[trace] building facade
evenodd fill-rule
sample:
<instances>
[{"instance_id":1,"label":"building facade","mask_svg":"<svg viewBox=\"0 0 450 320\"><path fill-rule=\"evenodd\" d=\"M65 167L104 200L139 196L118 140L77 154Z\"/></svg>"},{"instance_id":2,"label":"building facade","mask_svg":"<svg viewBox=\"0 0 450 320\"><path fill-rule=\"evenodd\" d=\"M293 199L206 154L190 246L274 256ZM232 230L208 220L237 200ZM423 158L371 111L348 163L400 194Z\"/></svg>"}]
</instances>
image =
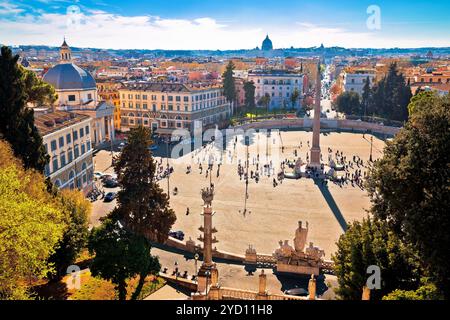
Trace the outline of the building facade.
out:
<instances>
[{"instance_id":1,"label":"building facade","mask_svg":"<svg viewBox=\"0 0 450 320\"><path fill-rule=\"evenodd\" d=\"M345 72L343 76L344 91L349 91L358 93L361 96L363 92L364 85L368 77L370 86L371 88L375 82L376 74L375 70L369 70L361 69L359 70L355 70L351 72Z\"/></svg>"},{"instance_id":2,"label":"building facade","mask_svg":"<svg viewBox=\"0 0 450 320\"><path fill-rule=\"evenodd\" d=\"M303 89L303 74L285 71L286 70L263 70L261 71L251 71L248 75L248 81L253 81L255 88L255 96L256 104L265 94L269 94L270 98L270 102L269 109L280 108L291 108L292 106L291 95L297 90L299 94L299 97L294 106L296 108L301 108L301 100L304 94Z\"/></svg>"},{"instance_id":3,"label":"building facade","mask_svg":"<svg viewBox=\"0 0 450 320\"><path fill-rule=\"evenodd\" d=\"M50 178L53 184L60 189L77 189L81 190L85 193L89 192L93 186L93 173L94 169L93 160L93 152L91 138L90 134L92 130L90 117L85 115L62 111L57 111L41 114L35 117L35 124L43 138L43 143L50 157L50 161L45 168L45 175Z\"/></svg>"},{"instance_id":4,"label":"building facade","mask_svg":"<svg viewBox=\"0 0 450 320\"><path fill-rule=\"evenodd\" d=\"M222 87L215 85L200 85L202 84L191 85L176 83L147 82L145 83L127 83L119 90L121 102L121 127L122 131L126 131L134 127L141 125L152 128L153 131L159 134L166 135L170 134L177 129L185 129L193 133L195 121L201 121L203 125L203 129L225 124L231 115L231 105L226 101Z\"/></svg>"},{"instance_id":5,"label":"building facade","mask_svg":"<svg viewBox=\"0 0 450 320\"><path fill-rule=\"evenodd\" d=\"M101 100L105 101L114 106L114 129L120 131L120 99L119 90L123 84L119 81L111 80L97 80L97 90Z\"/></svg>"},{"instance_id":6,"label":"building facade","mask_svg":"<svg viewBox=\"0 0 450 320\"><path fill-rule=\"evenodd\" d=\"M60 63L52 68L44 75L43 80L53 86L58 96L54 106L56 110L61 111L75 112L81 114L91 117L92 125L91 138L93 147L115 139L114 130L114 106L108 102L100 100L97 90L96 82L90 73L80 68L72 62L72 56L70 48L65 41L60 49Z\"/></svg>"}]
</instances>

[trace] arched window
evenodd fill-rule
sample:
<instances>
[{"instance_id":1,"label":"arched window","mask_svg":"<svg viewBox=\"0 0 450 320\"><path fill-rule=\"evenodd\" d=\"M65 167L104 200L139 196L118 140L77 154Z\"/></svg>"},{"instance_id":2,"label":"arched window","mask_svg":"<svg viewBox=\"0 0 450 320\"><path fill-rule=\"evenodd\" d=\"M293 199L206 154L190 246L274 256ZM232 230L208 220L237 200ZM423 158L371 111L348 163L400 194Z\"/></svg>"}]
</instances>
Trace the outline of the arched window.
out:
<instances>
[{"instance_id":1,"label":"arched window","mask_svg":"<svg viewBox=\"0 0 450 320\"><path fill-rule=\"evenodd\" d=\"M134 113L129 113L128 116L130 117L134 117Z\"/></svg>"}]
</instances>

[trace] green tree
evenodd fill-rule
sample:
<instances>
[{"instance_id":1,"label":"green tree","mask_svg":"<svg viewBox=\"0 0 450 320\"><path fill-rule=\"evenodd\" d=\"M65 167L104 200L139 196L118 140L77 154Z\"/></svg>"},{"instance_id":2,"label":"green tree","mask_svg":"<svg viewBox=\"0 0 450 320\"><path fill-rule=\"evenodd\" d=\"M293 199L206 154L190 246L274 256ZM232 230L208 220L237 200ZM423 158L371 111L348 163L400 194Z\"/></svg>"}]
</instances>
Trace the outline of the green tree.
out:
<instances>
[{"instance_id":1,"label":"green tree","mask_svg":"<svg viewBox=\"0 0 450 320\"><path fill-rule=\"evenodd\" d=\"M385 300L439 300L443 298L440 294L439 291L434 284L430 283L426 283L422 285L416 290L403 290L397 289L388 294L381 299Z\"/></svg>"},{"instance_id":2,"label":"green tree","mask_svg":"<svg viewBox=\"0 0 450 320\"><path fill-rule=\"evenodd\" d=\"M436 93L432 91L425 91L417 89L416 94L412 97L408 106L408 112L410 116L418 110L421 109L429 107L430 104L434 104L435 103L434 99L439 99Z\"/></svg>"},{"instance_id":3,"label":"green tree","mask_svg":"<svg viewBox=\"0 0 450 320\"><path fill-rule=\"evenodd\" d=\"M363 109L363 114L365 118L367 115L367 111L370 105L371 93L370 79L368 76L365 81L361 98L361 105Z\"/></svg>"},{"instance_id":4,"label":"green tree","mask_svg":"<svg viewBox=\"0 0 450 320\"><path fill-rule=\"evenodd\" d=\"M377 217L387 221L396 233L413 246L418 253L423 267L428 271L430 279L443 293L447 300L450 296L450 236L449 230L450 226L450 190L449 186L450 178L450 95L440 98L430 99L428 104L415 110L404 127L385 148L383 158L377 161L370 173L367 186L372 205L371 212Z\"/></svg>"},{"instance_id":5,"label":"green tree","mask_svg":"<svg viewBox=\"0 0 450 320\"><path fill-rule=\"evenodd\" d=\"M223 82L224 94L228 102L232 102L236 100L236 91L233 73L235 66L231 60L230 60L222 76Z\"/></svg>"},{"instance_id":6,"label":"green tree","mask_svg":"<svg viewBox=\"0 0 450 320\"><path fill-rule=\"evenodd\" d=\"M128 144L122 151L120 155L115 161L114 167L121 189L118 193L117 201L118 205L112 212L111 217L117 221L122 221L126 229L138 236L143 236L152 241L163 243L167 240L169 231L176 220L175 212L169 207L169 200L167 194L165 194L156 181L155 170L156 172L156 164L149 149L151 142L149 129L140 126L131 130L128 139ZM143 272L139 272L140 277L137 295L138 295L147 275L144 268ZM151 258L150 249L147 253Z\"/></svg>"},{"instance_id":7,"label":"green tree","mask_svg":"<svg viewBox=\"0 0 450 320\"><path fill-rule=\"evenodd\" d=\"M48 259L54 251L57 244L63 237L63 233L67 226L65 222L67 218L54 197L47 192L44 177L39 173L33 170L25 170L20 160L13 156L13 152L8 143L0 140L0 299L30 299L29 287L32 282L41 278L53 271L52 265L48 263Z\"/></svg>"},{"instance_id":8,"label":"green tree","mask_svg":"<svg viewBox=\"0 0 450 320\"><path fill-rule=\"evenodd\" d=\"M25 168L33 168L42 173L49 160L48 156L42 142L42 138L34 124L34 114L33 109L27 107L28 98L27 90L22 69L17 63L19 56L13 56L11 50L7 47L2 47L0 59L0 112L2 116L0 118L0 138L7 140L11 145L15 155L23 161Z\"/></svg>"},{"instance_id":9,"label":"green tree","mask_svg":"<svg viewBox=\"0 0 450 320\"><path fill-rule=\"evenodd\" d=\"M416 287L417 283L418 265L415 261L415 256L413 251L406 245L389 229L388 224L379 220L375 220L368 217L361 222L355 221L348 228L345 234L341 235L337 243L337 250L332 258L335 263L335 273L338 279L339 287L336 291L340 298L346 300L360 300L362 295L362 289L365 285L368 277L367 268L372 265L380 266L382 283L380 290L372 290L371 299L379 300L385 295L396 289L412 289Z\"/></svg>"},{"instance_id":10,"label":"green tree","mask_svg":"<svg viewBox=\"0 0 450 320\"><path fill-rule=\"evenodd\" d=\"M362 114L362 110L360 101L360 97L358 93L351 91L346 91L337 97L335 105L336 110L347 115L360 115Z\"/></svg>"},{"instance_id":11,"label":"green tree","mask_svg":"<svg viewBox=\"0 0 450 320\"><path fill-rule=\"evenodd\" d=\"M245 107L248 109L252 109L256 107L255 100L255 86L253 82L254 81L245 81L244 83L245 101L244 99L245 105Z\"/></svg>"},{"instance_id":12,"label":"green tree","mask_svg":"<svg viewBox=\"0 0 450 320\"><path fill-rule=\"evenodd\" d=\"M25 84L25 91L28 97L27 102L32 104L38 107L43 106L49 106L53 105L57 98L54 87L51 85L46 83L37 77L35 73L31 71L21 68L21 71L23 75L23 80Z\"/></svg>"},{"instance_id":13,"label":"green tree","mask_svg":"<svg viewBox=\"0 0 450 320\"><path fill-rule=\"evenodd\" d=\"M160 269L160 265L158 259L149 254L151 247L150 242L144 237L128 231L117 221L110 219L105 219L100 227L93 229L89 238L88 246L90 253L95 255L90 268L93 276L97 276L110 281L116 285L119 300L126 300L127 294L127 280L137 275L145 275L143 280L139 284L132 296L133 300L138 297L144 283L146 276L150 273L157 273Z\"/></svg>"},{"instance_id":14,"label":"green tree","mask_svg":"<svg viewBox=\"0 0 450 320\"><path fill-rule=\"evenodd\" d=\"M259 99L258 104L258 105L263 106L266 108L266 114L270 113L269 112L269 107L271 99L270 95L267 93Z\"/></svg>"},{"instance_id":15,"label":"green tree","mask_svg":"<svg viewBox=\"0 0 450 320\"><path fill-rule=\"evenodd\" d=\"M295 88L291 95L290 100L291 100L292 108L295 109L297 103L300 96L300 94L297 88Z\"/></svg>"},{"instance_id":16,"label":"green tree","mask_svg":"<svg viewBox=\"0 0 450 320\"><path fill-rule=\"evenodd\" d=\"M399 121L406 121L408 118L408 111L407 107L412 96L410 88L406 83L404 76L398 72L396 63L391 63L387 76L380 80L379 83L374 86L370 109L373 115Z\"/></svg>"},{"instance_id":17,"label":"green tree","mask_svg":"<svg viewBox=\"0 0 450 320\"><path fill-rule=\"evenodd\" d=\"M62 209L67 213L67 219L66 224L68 225L61 240L58 244L56 250L49 261L54 264L56 270L55 277L56 281L66 273L67 267L73 264L81 251L86 246L89 233L88 224L91 211L91 204L80 191L62 190L57 197L61 204Z\"/></svg>"}]
</instances>

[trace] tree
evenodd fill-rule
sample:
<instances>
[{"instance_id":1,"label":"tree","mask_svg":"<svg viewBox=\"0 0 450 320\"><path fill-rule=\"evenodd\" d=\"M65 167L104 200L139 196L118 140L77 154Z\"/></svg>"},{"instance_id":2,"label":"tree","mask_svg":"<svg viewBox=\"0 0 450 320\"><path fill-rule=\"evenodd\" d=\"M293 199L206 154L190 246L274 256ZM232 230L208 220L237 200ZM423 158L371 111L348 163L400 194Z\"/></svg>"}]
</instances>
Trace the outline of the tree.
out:
<instances>
[{"instance_id":1,"label":"tree","mask_svg":"<svg viewBox=\"0 0 450 320\"><path fill-rule=\"evenodd\" d=\"M11 144L14 154L22 160L25 168L33 168L42 173L49 160L48 156L42 142L42 138L34 124L34 114L33 109L27 107L28 96L22 68L17 63L19 56L12 56L11 50L7 47L2 47L0 59L0 112L2 116L0 118L0 136Z\"/></svg>"},{"instance_id":2,"label":"tree","mask_svg":"<svg viewBox=\"0 0 450 320\"><path fill-rule=\"evenodd\" d=\"M169 206L169 200L167 194L165 194L156 181L155 173L156 169L156 165L149 149L151 142L149 129L141 126L131 130L128 139L128 143L122 151L119 157L115 159L114 170L118 176L118 180L121 190L118 192L117 201L118 206L113 210L112 215L123 221L126 227L133 232L147 237L152 241L164 242L168 239L168 234L176 218L174 211Z\"/></svg>"},{"instance_id":3,"label":"tree","mask_svg":"<svg viewBox=\"0 0 450 320\"><path fill-rule=\"evenodd\" d=\"M409 116L410 116L417 111L421 109L429 107L430 103L433 104L435 103L434 99L438 99L438 97L436 93L432 91L424 91L417 89L416 94L412 97L408 106L408 110Z\"/></svg>"},{"instance_id":4,"label":"tree","mask_svg":"<svg viewBox=\"0 0 450 320\"><path fill-rule=\"evenodd\" d=\"M267 92L263 97L262 96L258 102L258 104L261 106L265 106L267 115L269 112L269 107L271 99L270 95Z\"/></svg>"},{"instance_id":5,"label":"tree","mask_svg":"<svg viewBox=\"0 0 450 320\"><path fill-rule=\"evenodd\" d=\"M256 107L255 100L255 86L253 82L254 81L246 81L244 82L245 100L245 107L248 109L252 109Z\"/></svg>"},{"instance_id":6,"label":"tree","mask_svg":"<svg viewBox=\"0 0 450 320\"><path fill-rule=\"evenodd\" d=\"M392 120L403 121L408 120L408 111L407 107L411 98L411 92L410 87L406 84L404 76L400 73L398 73L397 66L394 62L390 66L387 76L380 80L378 84L374 86L373 91L370 108L372 114Z\"/></svg>"},{"instance_id":7,"label":"tree","mask_svg":"<svg viewBox=\"0 0 450 320\"><path fill-rule=\"evenodd\" d=\"M127 280L137 275L145 275L139 282L138 286L133 294L133 300L138 297L144 283L146 276L150 273L157 273L160 269L160 265L158 259L149 254L151 247L150 242L144 237L128 231L117 221L110 219L105 219L100 227L93 229L89 238L88 246L90 253L95 255L90 268L93 276L98 276L104 279L109 280L116 285L119 300L126 300L127 294Z\"/></svg>"},{"instance_id":8,"label":"tree","mask_svg":"<svg viewBox=\"0 0 450 320\"><path fill-rule=\"evenodd\" d=\"M347 115L360 115L362 114L362 110L360 101L360 97L358 93L351 91L347 91L338 96L336 100L335 106L337 111L343 113Z\"/></svg>"},{"instance_id":9,"label":"tree","mask_svg":"<svg viewBox=\"0 0 450 320\"><path fill-rule=\"evenodd\" d=\"M235 101L236 97L236 91L234 79L233 74L235 67L232 61L230 60L222 76L223 80L223 82L224 94L228 102L232 102Z\"/></svg>"},{"instance_id":10,"label":"tree","mask_svg":"<svg viewBox=\"0 0 450 320\"><path fill-rule=\"evenodd\" d=\"M368 76L365 81L361 98L361 104L363 108L364 112L364 117L368 116L367 115L367 110L370 104L371 94L370 80L369 76Z\"/></svg>"},{"instance_id":11,"label":"tree","mask_svg":"<svg viewBox=\"0 0 450 320\"><path fill-rule=\"evenodd\" d=\"M403 290L397 289L393 291L387 295L383 297L383 300L441 300L442 298L438 290L434 284L430 283L426 283L421 286L416 290Z\"/></svg>"},{"instance_id":12,"label":"tree","mask_svg":"<svg viewBox=\"0 0 450 320\"><path fill-rule=\"evenodd\" d=\"M24 169L20 159L14 157L12 149L8 143L0 140L0 299L30 299L29 287L32 281L42 278L53 270L52 265L48 263L48 259L54 251L55 246L63 238L63 233L67 226L65 222L67 218L52 195L47 192L44 177L34 170Z\"/></svg>"},{"instance_id":13,"label":"tree","mask_svg":"<svg viewBox=\"0 0 450 320\"><path fill-rule=\"evenodd\" d=\"M116 221L122 221L126 229L136 235L145 237L151 241L155 241L163 243L167 240L169 231L176 220L175 212L169 207L169 201L168 197L158 185L155 174L156 169L156 165L149 149L151 142L149 129L141 126L131 130L128 139L128 143L122 151L120 155L115 161L114 167L121 189L118 193L117 201L118 205L110 215ZM141 286L137 286L140 291L147 275L145 269L139 272ZM151 257L149 249L147 255ZM138 291L135 295L139 295Z\"/></svg>"},{"instance_id":14,"label":"tree","mask_svg":"<svg viewBox=\"0 0 450 320\"><path fill-rule=\"evenodd\" d=\"M46 83L37 77L35 73L31 71L21 68L21 71L23 75L23 79L25 86L25 91L28 97L27 102L39 107L45 105L49 106L53 105L57 98L54 87L51 85Z\"/></svg>"},{"instance_id":15,"label":"tree","mask_svg":"<svg viewBox=\"0 0 450 320\"><path fill-rule=\"evenodd\" d=\"M370 173L367 186L372 205L371 211L374 216L387 221L393 230L414 247L418 254L423 268L427 270L431 280L444 295L447 300L450 296L450 235L448 231L450 227L450 190L449 186L450 176L450 129L450 95L440 98L433 98L426 104L414 111L409 120L392 141L387 143L383 158L377 161Z\"/></svg>"},{"instance_id":16,"label":"tree","mask_svg":"<svg viewBox=\"0 0 450 320\"><path fill-rule=\"evenodd\" d=\"M361 222L356 221L348 227L347 231L340 237L337 243L338 250L332 258L335 263L335 273L338 278L339 287L336 291L340 298L346 300L361 300L362 289L365 285L368 277L367 268L371 265L380 266L382 282L380 290L373 290L371 295L372 299L379 300L385 295L396 289L414 289L417 285L418 265L415 261L414 251L406 245L389 229L388 224L382 221L372 219L368 217Z\"/></svg>"},{"instance_id":17,"label":"tree","mask_svg":"<svg viewBox=\"0 0 450 320\"><path fill-rule=\"evenodd\" d=\"M60 202L63 209L67 214L67 227L61 240L58 244L56 250L49 260L50 262L54 264L56 270L55 279L58 279L66 273L67 267L73 264L81 251L86 246L89 233L88 224L89 218L91 211L91 204L80 191L62 190L57 197Z\"/></svg>"},{"instance_id":18,"label":"tree","mask_svg":"<svg viewBox=\"0 0 450 320\"><path fill-rule=\"evenodd\" d=\"M291 95L290 99L292 104L292 108L295 109L296 103L297 103L300 96L300 94L297 88L295 88Z\"/></svg>"}]
</instances>

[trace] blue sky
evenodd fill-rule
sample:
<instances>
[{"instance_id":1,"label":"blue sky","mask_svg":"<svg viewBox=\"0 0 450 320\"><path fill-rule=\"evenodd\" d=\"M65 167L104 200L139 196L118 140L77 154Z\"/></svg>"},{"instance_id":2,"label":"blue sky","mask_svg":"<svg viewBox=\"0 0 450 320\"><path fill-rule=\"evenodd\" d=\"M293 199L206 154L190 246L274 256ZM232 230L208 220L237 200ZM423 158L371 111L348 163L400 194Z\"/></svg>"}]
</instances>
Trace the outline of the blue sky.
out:
<instances>
[{"instance_id":1,"label":"blue sky","mask_svg":"<svg viewBox=\"0 0 450 320\"><path fill-rule=\"evenodd\" d=\"M260 46L263 39L268 32L276 48L317 46L322 43L326 46L363 47L405 47L450 46L450 0L428 1L406 0L388 1L342 0L338 1L324 0L309 1L301 0L260 0L256 1L220 0L149 1L135 0L0 0L0 43L12 45L31 44L59 45L64 34L71 45L83 47L134 49L248 49ZM374 11L366 12L370 5L376 5L380 13L374 21ZM368 27L367 19L380 24L378 28Z\"/></svg>"}]
</instances>

